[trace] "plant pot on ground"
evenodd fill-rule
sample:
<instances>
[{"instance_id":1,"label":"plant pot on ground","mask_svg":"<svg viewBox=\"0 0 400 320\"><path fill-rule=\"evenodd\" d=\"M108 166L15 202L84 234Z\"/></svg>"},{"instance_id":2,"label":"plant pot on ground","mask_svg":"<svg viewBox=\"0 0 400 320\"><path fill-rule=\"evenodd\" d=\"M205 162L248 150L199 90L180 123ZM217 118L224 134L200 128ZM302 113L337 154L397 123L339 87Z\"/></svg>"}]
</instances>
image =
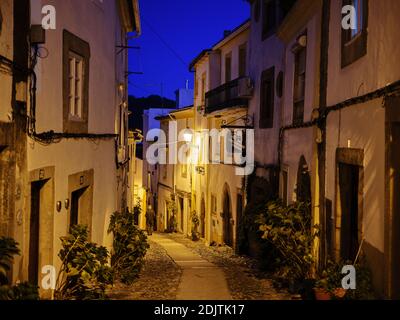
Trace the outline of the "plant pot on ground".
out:
<instances>
[{"instance_id":1,"label":"plant pot on ground","mask_svg":"<svg viewBox=\"0 0 400 320\"><path fill-rule=\"evenodd\" d=\"M316 300L323 300L342 299L345 297L347 290L343 289L341 282L343 276L341 272L343 263L337 263L329 260L326 267L319 276L319 278L316 282L316 285L314 289L315 295Z\"/></svg>"},{"instance_id":2,"label":"plant pot on ground","mask_svg":"<svg viewBox=\"0 0 400 320\"><path fill-rule=\"evenodd\" d=\"M331 293L327 291L327 290L323 288L316 287L314 288L315 298L316 300L323 301L331 300Z\"/></svg>"}]
</instances>

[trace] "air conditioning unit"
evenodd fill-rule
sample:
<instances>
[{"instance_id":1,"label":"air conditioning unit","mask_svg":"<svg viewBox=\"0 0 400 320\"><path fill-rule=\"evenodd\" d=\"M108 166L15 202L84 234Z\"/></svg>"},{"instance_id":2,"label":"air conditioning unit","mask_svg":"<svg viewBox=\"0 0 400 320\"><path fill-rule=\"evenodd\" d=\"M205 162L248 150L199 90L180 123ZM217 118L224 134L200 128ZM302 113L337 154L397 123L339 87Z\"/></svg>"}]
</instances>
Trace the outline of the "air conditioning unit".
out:
<instances>
[{"instance_id":1,"label":"air conditioning unit","mask_svg":"<svg viewBox=\"0 0 400 320\"><path fill-rule=\"evenodd\" d=\"M241 98L247 98L249 99L253 97L254 87L254 86L250 78L248 77L244 77L246 78L240 78L238 82L238 97Z\"/></svg>"}]
</instances>

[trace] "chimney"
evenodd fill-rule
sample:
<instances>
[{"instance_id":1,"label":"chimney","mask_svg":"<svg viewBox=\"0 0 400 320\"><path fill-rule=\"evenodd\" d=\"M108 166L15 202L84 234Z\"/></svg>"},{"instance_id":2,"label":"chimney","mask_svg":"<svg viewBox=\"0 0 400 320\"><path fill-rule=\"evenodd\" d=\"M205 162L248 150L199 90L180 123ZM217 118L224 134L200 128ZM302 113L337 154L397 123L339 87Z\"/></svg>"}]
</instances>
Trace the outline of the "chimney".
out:
<instances>
[{"instance_id":1,"label":"chimney","mask_svg":"<svg viewBox=\"0 0 400 320\"><path fill-rule=\"evenodd\" d=\"M224 39L225 38L231 34L233 32L230 30L224 30L223 37L224 35Z\"/></svg>"}]
</instances>

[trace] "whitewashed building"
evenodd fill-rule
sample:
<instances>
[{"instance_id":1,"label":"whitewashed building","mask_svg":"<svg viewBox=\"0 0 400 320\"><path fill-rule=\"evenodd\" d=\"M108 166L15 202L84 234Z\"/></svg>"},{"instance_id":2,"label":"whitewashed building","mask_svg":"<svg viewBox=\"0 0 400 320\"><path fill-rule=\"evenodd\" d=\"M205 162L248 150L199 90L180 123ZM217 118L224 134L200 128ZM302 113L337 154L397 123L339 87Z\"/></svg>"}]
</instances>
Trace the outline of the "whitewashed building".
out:
<instances>
[{"instance_id":1,"label":"whitewashed building","mask_svg":"<svg viewBox=\"0 0 400 320\"><path fill-rule=\"evenodd\" d=\"M9 236L14 237L20 244L21 256L16 259L13 271L13 280L29 281L40 284L42 266L53 265L58 268L61 262L57 255L61 247L60 238L68 233L70 227L75 224L86 224L89 228L91 241L111 248L112 238L107 232L110 214L127 206L128 167L127 96L127 48L130 32L134 32L135 37L141 33L138 2L134 0L52 1L56 16L56 27L42 32L42 7L48 3L40 0L20 1L13 14L19 17L18 25L27 26L25 34L16 34L26 40L29 33L31 42L26 55L26 64L34 71L30 73L28 86L21 90L19 99L26 102L27 125L21 154L17 158L25 157L15 169L16 183L9 191L17 194ZM1 9L6 8L6 13L2 12L2 19L12 20L12 1L1 2ZM9 111L1 109L1 121ZM50 297L51 292L42 292L44 297ZM12 30L8 23L5 33ZM7 54L12 57L12 49Z\"/></svg>"}]
</instances>

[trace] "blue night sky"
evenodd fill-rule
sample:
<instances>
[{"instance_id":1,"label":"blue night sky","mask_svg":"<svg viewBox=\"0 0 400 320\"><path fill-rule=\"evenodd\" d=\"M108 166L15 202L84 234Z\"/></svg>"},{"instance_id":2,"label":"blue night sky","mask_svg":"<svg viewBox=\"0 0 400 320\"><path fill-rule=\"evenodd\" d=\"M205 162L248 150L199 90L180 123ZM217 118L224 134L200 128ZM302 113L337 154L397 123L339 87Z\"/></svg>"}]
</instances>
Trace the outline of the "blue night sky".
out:
<instances>
[{"instance_id":1,"label":"blue night sky","mask_svg":"<svg viewBox=\"0 0 400 320\"><path fill-rule=\"evenodd\" d=\"M193 74L188 71L189 63L204 49L209 48L222 38L223 30L231 30L249 18L250 10L249 4L243 0L139 0L142 26L142 36L130 42L131 46L140 46L141 50L130 50L130 56L129 71L136 71L143 72L143 75L130 75L129 80L129 93L137 97L147 96L152 93L160 95L163 86L163 95L171 99L175 99L174 91L179 88L184 88L186 80L189 80L189 87L193 89Z\"/></svg>"}]
</instances>

